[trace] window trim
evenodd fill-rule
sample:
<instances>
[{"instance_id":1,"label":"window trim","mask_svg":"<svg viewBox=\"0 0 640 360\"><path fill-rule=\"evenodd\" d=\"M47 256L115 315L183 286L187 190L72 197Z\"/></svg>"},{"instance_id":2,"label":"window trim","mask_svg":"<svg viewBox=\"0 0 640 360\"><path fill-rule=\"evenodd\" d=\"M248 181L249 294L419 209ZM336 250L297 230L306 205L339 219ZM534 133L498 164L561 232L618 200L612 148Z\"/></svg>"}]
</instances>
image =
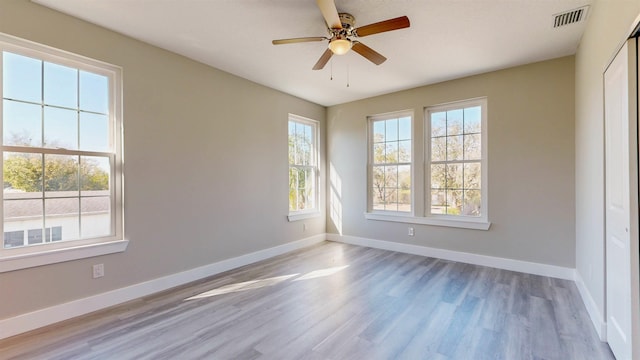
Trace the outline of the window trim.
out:
<instances>
[{"instance_id":1,"label":"window trim","mask_svg":"<svg viewBox=\"0 0 640 360\"><path fill-rule=\"evenodd\" d=\"M51 47L5 34L0 33L0 52L5 51L98 74L108 77L110 83L109 96L109 112L111 116L111 140L113 144L113 151L110 155L114 157L111 202L112 212L112 235L98 238L53 242L15 248L5 248L0 245L0 273L9 271L119 252L125 251L129 243L124 238L124 213L123 154L122 95L122 68L117 66ZM1 145L4 150L17 147ZM2 209L0 205L0 219L3 219ZM0 84L2 82L2 71L0 70ZM69 150L59 150L63 152L77 152ZM0 57L0 69L2 68L2 57ZM42 153L50 152L44 147L44 152L38 151ZM0 100L0 113L3 105Z\"/></svg>"},{"instance_id":2,"label":"window trim","mask_svg":"<svg viewBox=\"0 0 640 360\"><path fill-rule=\"evenodd\" d=\"M416 200L415 193L415 139L415 128L414 124L415 118L414 110L400 110L391 112L367 116L367 186L366 190L367 194L367 210L366 214L375 214L379 217L386 217L390 218L399 217L410 217L414 216L416 210L415 201ZM374 142L373 137L373 123L376 121L381 121L408 116L411 120L411 159L408 164L411 168L411 211L373 210L373 195L371 190L373 189L373 168L374 164L373 157L374 150L373 149ZM402 164L398 161L397 165Z\"/></svg>"},{"instance_id":3,"label":"window trim","mask_svg":"<svg viewBox=\"0 0 640 360\"><path fill-rule=\"evenodd\" d=\"M289 137L289 131L288 133L289 123L292 121L311 126L313 130L314 150L313 149L314 163L316 165L306 165L305 167L315 168L315 186L313 190L314 201L315 207L301 210L289 211L286 219L290 222L297 221L321 216L320 207L320 158L320 122L316 120L290 113L289 112L287 120L287 144ZM292 165L288 163L287 168L287 175ZM304 166L302 165L293 165L296 166Z\"/></svg>"}]
</instances>

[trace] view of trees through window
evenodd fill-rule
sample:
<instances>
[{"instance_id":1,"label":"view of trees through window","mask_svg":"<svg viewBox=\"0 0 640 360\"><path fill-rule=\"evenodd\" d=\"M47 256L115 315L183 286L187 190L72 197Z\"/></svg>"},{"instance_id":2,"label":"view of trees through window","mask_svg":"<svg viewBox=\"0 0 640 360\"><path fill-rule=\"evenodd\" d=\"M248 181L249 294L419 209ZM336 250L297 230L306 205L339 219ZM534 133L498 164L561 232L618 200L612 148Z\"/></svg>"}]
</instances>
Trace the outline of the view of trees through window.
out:
<instances>
[{"instance_id":1,"label":"view of trees through window","mask_svg":"<svg viewBox=\"0 0 640 360\"><path fill-rule=\"evenodd\" d=\"M289 121L288 126L288 137L289 179L289 211L292 212L316 209L316 204L317 179L318 173L317 163L316 136L317 126L313 122L291 117Z\"/></svg>"},{"instance_id":2,"label":"view of trees through window","mask_svg":"<svg viewBox=\"0 0 640 360\"><path fill-rule=\"evenodd\" d=\"M430 112L431 163L430 167L431 199L431 214L441 214L475 216L481 216L481 164L482 158L481 145L481 128L482 110L480 106L470 107Z\"/></svg>"},{"instance_id":3,"label":"view of trees through window","mask_svg":"<svg viewBox=\"0 0 640 360\"><path fill-rule=\"evenodd\" d=\"M411 116L393 116L382 119L372 119L372 170L372 204L373 210L378 210L411 212L411 149L412 145L411 134Z\"/></svg>"}]
</instances>

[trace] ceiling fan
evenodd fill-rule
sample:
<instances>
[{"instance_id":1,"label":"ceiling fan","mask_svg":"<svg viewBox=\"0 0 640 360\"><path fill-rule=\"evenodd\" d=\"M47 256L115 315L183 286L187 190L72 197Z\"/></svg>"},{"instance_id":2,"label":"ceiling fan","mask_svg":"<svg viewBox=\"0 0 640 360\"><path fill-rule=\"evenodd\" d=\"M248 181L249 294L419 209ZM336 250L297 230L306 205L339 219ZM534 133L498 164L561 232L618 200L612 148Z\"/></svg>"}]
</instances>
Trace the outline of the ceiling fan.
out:
<instances>
[{"instance_id":1,"label":"ceiling fan","mask_svg":"<svg viewBox=\"0 0 640 360\"><path fill-rule=\"evenodd\" d=\"M359 38L374 34L405 28L409 27L410 23L407 16L399 17L363 26L358 28L354 27L355 19L353 15L346 13L338 13L335 5L334 0L316 0L319 8L327 24L330 37L307 37L273 40L272 44L277 45L304 42L311 42L328 40L328 47L314 66L312 70L320 70L325 66L333 54L340 55L345 54L351 49L375 64L379 65L386 61L385 57L357 40Z\"/></svg>"}]
</instances>

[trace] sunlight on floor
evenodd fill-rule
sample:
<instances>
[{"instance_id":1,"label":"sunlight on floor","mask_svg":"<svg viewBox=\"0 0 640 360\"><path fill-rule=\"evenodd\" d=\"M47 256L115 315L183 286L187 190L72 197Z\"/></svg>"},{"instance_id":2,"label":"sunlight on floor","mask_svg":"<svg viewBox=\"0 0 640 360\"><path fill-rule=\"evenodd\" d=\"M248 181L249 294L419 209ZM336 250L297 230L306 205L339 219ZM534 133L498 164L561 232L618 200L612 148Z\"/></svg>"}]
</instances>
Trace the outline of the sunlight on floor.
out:
<instances>
[{"instance_id":1,"label":"sunlight on floor","mask_svg":"<svg viewBox=\"0 0 640 360\"><path fill-rule=\"evenodd\" d=\"M350 266L348 265L344 265L346 266L335 267L318 270L310 272L298 278L293 280L294 281L307 280L322 277L328 276L336 273Z\"/></svg>"},{"instance_id":2,"label":"sunlight on floor","mask_svg":"<svg viewBox=\"0 0 640 360\"><path fill-rule=\"evenodd\" d=\"M185 299L185 301L194 300L225 294L243 291L261 288L275 285L296 277L301 274L297 273L293 274L254 280L237 283L227 285L201 293ZM343 266L333 267L312 271L301 276L292 281L308 280L333 275L349 267L349 265L345 265Z\"/></svg>"}]
</instances>

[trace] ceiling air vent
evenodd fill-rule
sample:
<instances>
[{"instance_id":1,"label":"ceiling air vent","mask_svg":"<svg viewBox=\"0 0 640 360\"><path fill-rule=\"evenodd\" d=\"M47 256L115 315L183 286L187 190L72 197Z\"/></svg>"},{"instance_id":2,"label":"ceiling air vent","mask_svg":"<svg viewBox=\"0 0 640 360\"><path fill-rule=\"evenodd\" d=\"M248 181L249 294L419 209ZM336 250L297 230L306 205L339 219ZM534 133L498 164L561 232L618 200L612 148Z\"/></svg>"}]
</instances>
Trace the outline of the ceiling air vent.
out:
<instances>
[{"instance_id":1,"label":"ceiling air vent","mask_svg":"<svg viewBox=\"0 0 640 360\"><path fill-rule=\"evenodd\" d=\"M561 13L554 16L554 28L556 28L567 25L579 22L585 19L588 7L589 6L585 6L580 8Z\"/></svg>"}]
</instances>

